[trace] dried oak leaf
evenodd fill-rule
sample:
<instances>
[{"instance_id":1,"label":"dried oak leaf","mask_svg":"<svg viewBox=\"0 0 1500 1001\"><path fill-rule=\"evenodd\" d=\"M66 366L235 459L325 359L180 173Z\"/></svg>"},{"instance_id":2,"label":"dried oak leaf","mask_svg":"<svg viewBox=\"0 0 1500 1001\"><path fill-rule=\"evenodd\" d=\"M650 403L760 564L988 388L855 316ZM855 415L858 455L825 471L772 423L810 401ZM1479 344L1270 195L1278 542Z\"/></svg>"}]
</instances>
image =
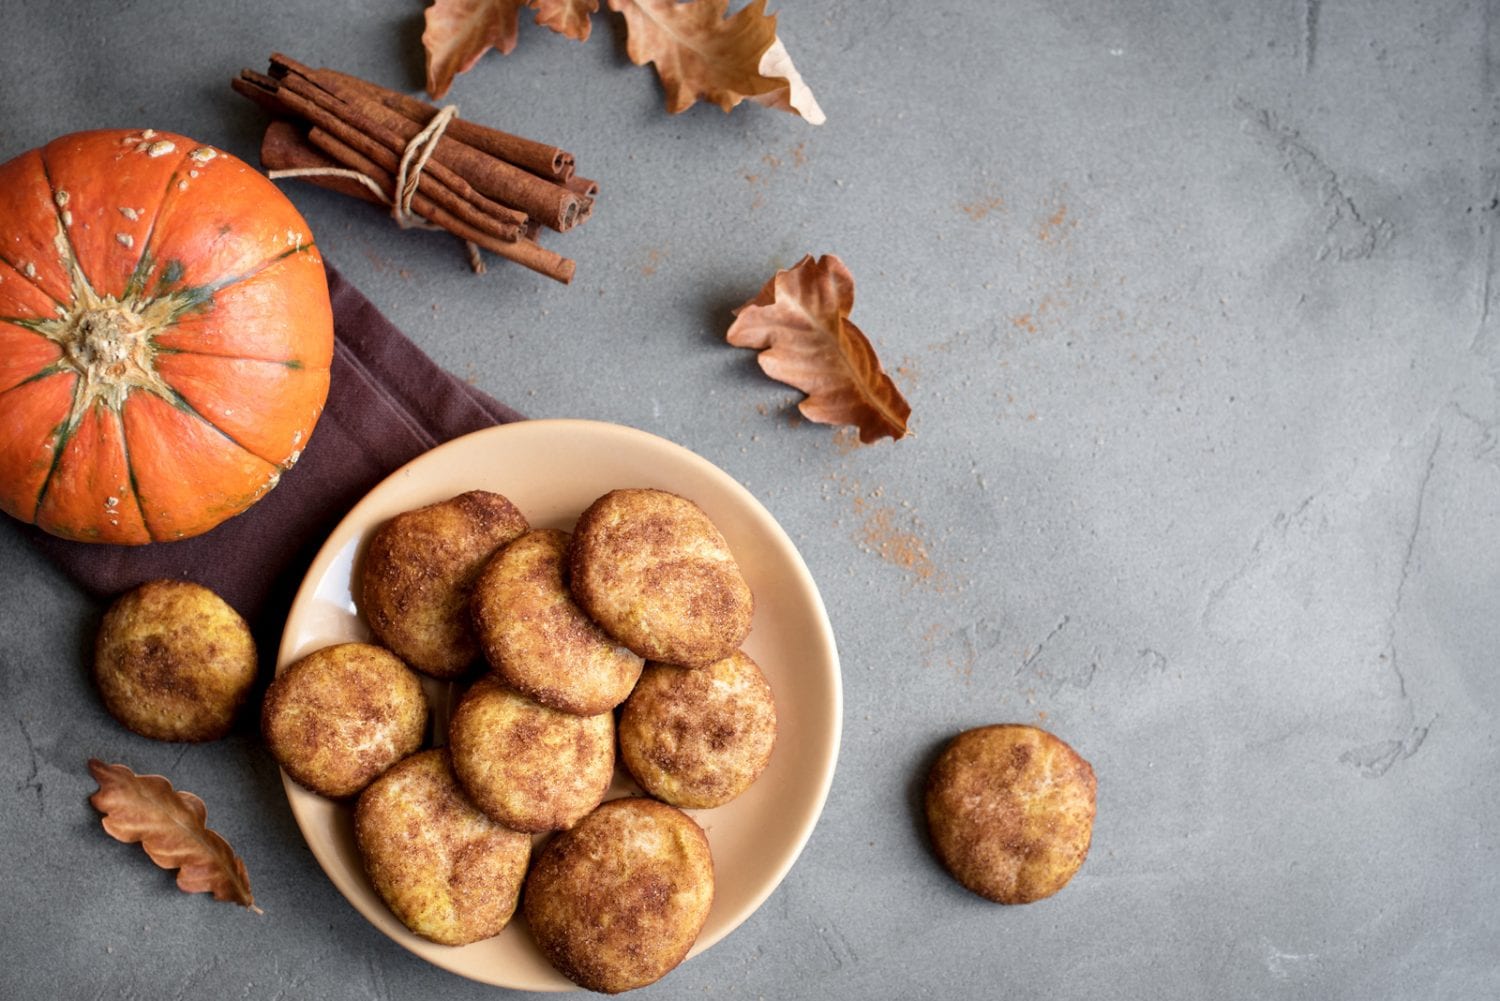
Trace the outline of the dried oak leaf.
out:
<instances>
[{"instance_id":1,"label":"dried oak leaf","mask_svg":"<svg viewBox=\"0 0 1500 1001\"><path fill-rule=\"evenodd\" d=\"M525 7L537 9L536 22L577 41L587 41L591 27L590 16L598 10L600 0L436 0L425 12L425 28L422 40L426 55L428 92L434 99L446 95L455 76L467 71L492 47L505 55L517 45L519 13Z\"/></svg>"},{"instance_id":2,"label":"dried oak leaf","mask_svg":"<svg viewBox=\"0 0 1500 1001\"><path fill-rule=\"evenodd\" d=\"M591 15L598 11L600 0L532 0L532 6L537 7L536 22L566 37L582 42L589 38L591 29Z\"/></svg>"},{"instance_id":3,"label":"dried oak leaf","mask_svg":"<svg viewBox=\"0 0 1500 1001\"><path fill-rule=\"evenodd\" d=\"M425 29L421 40L426 51L427 91L434 98L440 98L447 93L455 76L468 70L492 47L507 55L516 46L519 10L528 5L528 0L436 0L425 12Z\"/></svg>"},{"instance_id":4,"label":"dried oak leaf","mask_svg":"<svg viewBox=\"0 0 1500 1001\"><path fill-rule=\"evenodd\" d=\"M609 0L609 8L624 15L627 26L627 55L637 66L653 62L666 94L668 112L676 114L692 106L699 98L715 103L726 112L745 99L781 110L796 112L813 124L823 124L825 117L776 34L776 16L765 14L765 0L756 0L730 17L726 17L728 0Z\"/></svg>"},{"instance_id":5,"label":"dried oak leaf","mask_svg":"<svg viewBox=\"0 0 1500 1001\"><path fill-rule=\"evenodd\" d=\"M854 281L841 259L830 254L816 260L809 254L792 268L778 271L754 298L735 310L736 318L726 335L730 344L759 350L758 360L763 372L808 394L798 407L805 417L819 423L856 425L861 442L870 443L885 435L898 440L906 434L910 406L884 370L867 338L848 318L853 306Z\"/></svg>"},{"instance_id":6,"label":"dried oak leaf","mask_svg":"<svg viewBox=\"0 0 1500 1001\"><path fill-rule=\"evenodd\" d=\"M90 797L90 803L104 815L102 823L107 833L123 843L140 843L150 858L163 869L178 869L177 884L185 893L210 892L216 900L232 901L262 914L254 902L245 865L220 835L206 827L206 807L201 799L189 792L175 790L167 779L158 775L138 775L126 766L90 759L88 766L100 789Z\"/></svg>"}]
</instances>

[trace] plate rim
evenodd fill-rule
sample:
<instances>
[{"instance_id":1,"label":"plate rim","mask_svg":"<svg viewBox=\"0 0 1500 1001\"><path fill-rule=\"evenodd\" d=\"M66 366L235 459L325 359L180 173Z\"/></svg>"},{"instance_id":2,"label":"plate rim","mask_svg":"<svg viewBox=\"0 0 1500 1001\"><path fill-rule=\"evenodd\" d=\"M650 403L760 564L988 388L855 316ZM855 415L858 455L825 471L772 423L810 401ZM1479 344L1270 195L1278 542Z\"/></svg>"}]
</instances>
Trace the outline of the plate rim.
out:
<instances>
[{"instance_id":1,"label":"plate rim","mask_svg":"<svg viewBox=\"0 0 1500 1001\"><path fill-rule=\"evenodd\" d=\"M817 792L797 830L792 848L759 890L729 916L721 931L711 936L700 935L688 955L689 959L712 947L743 924L774 893L801 856L827 804L841 747L844 709L842 669L835 636L820 590L795 543L765 505L734 476L704 457L675 441L629 425L579 418L540 418L515 421L478 429L431 447L381 478L337 522L317 550L293 596L278 644L273 677L281 674L295 659L290 624L293 609L312 599L339 552L357 533L354 527L392 481L409 476L412 468L437 461L433 456L473 446L473 442L503 436L579 431L594 435L617 435L657 447L664 447L726 488L757 516L784 557L789 557L812 601L818 641L831 668L832 722L819 742L821 774L817 776ZM286 802L305 844L315 858L326 879L362 919L422 961L456 975L506 989L543 990L547 988L517 987L495 980L477 978L415 952L398 935L406 930L404 925L394 932L367 916L334 879L324 850L311 837L293 798L294 790L306 791L279 766ZM580 989L570 984L556 990Z\"/></svg>"}]
</instances>

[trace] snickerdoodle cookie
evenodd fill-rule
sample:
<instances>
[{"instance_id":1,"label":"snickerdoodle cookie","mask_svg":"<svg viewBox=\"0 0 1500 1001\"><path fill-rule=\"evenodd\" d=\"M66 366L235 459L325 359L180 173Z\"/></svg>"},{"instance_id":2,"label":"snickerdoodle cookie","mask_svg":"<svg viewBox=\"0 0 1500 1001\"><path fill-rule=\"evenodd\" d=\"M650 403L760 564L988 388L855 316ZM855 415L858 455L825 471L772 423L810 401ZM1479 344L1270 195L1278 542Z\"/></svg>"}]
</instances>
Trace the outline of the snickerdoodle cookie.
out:
<instances>
[{"instance_id":1,"label":"snickerdoodle cookie","mask_svg":"<svg viewBox=\"0 0 1500 1001\"><path fill-rule=\"evenodd\" d=\"M286 667L269 686L262 705L262 732L272 754L295 782L333 799L355 795L396 761L417 750L423 742L429 710L419 677L387 650L369 644L346 643L320 649Z\"/></svg>"},{"instance_id":2,"label":"snickerdoodle cookie","mask_svg":"<svg viewBox=\"0 0 1500 1001\"><path fill-rule=\"evenodd\" d=\"M635 780L650 794L681 808L713 808L729 801L749 787L768 764L777 732L776 710L770 687L756 663L741 651L701 669L693 669L650 663L623 708L618 726L621 758Z\"/></svg>"},{"instance_id":3,"label":"snickerdoodle cookie","mask_svg":"<svg viewBox=\"0 0 1500 1001\"><path fill-rule=\"evenodd\" d=\"M254 681L257 668L256 648L249 629L239 614L210 589L182 580L158 580L145 583L117 599L104 617L95 645L95 677L105 707L123 725L144 737L173 741L208 741L226 736Z\"/></svg>"},{"instance_id":4,"label":"snickerdoodle cookie","mask_svg":"<svg viewBox=\"0 0 1500 1001\"><path fill-rule=\"evenodd\" d=\"M531 838L494 822L470 804L455 780L445 749L417 753L399 762L368 787L358 800L354 817L356 843L371 883L395 915L414 933L443 945L462 945L499 934L515 911L530 857Z\"/></svg>"},{"instance_id":5,"label":"snickerdoodle cookie","mask_svg":"<svg viewBox=\"0 0 1500 1001\"><path fill-rule=\"evenodd\" d=\"M527 878L523 908L537 945L558 970L579 985L594 991L616 993L652 984L676 967L686 956L705 923L714 895L714 873L709 843L701 828L687 815L668 805L640 797L610 800L545 846Z\"/></svg>"},{"instance_id":6,"label":"snickerdoodle cookie","mask_svg":"<svg viewBox=\"0 0 1500 1001\"><path fill-rule=\"evenodd\" d=\"M570 552L571 588L581 607L613 637L646 659L692 667L706 666L735 652L750 629L753 607L752 594L723 536L700 507L688 499L656 489L620 489L598 498L579 518Z\"/></svg>"},{"instance_id":7,"label":"snickerdoodle cookie","mask_svg":"<svg viewBox=\"0 0 1500 1001\"><path fill-rule=\"evenodd\" d=\"M950 741L929 772L926 790L926 813L934 849L945 868L966 888L997 903L1025 904L1050 896L1065 886L1087 857L1095 811L1096 780L1091 766L1060 738L1025 724L983 726L960 733Z\"/></svg>"},{"instance_id":8,"label":"snickerdoodle cookie","mask_svg":"<svg viewBox=\"0 0 1500 1001\"><path fill-rule=\"evenodd\" d=\"M578 715L606 713L627 698L641 673L643 659L609 638L575 603L564 580L565 560L570 538L567 532L537 529L509 543L490 560L474 585L471 607L477 637L491 667L511 687L552 708Z\"/></svg>"},{"instance_id":9,"label":"snickerdoodle cookie","mask_svg":"<svg viewBox=\"0 0 1500 1001\"><path fill-rule=\"evenodd\" d=\"M444 680L462 676L478 657L479 649L471 627L468 606L472 584L489 558L502 546L529 530L525 517L508 499L498 494L477 489L431 505L399 514L381 526L372 537L363 560L359 592L359 606L377 639L415 669Z\"/></svg>"},{"instance_id":10,"label":"snickerdoodle cookie","mask_svg":"<svg viewBox=\"0 0 1500 1001\"><path fill-rule=\"evenodd\" d=\"M583 717L548 708L505 686L491 675L476 681L460 700L449 725L449 746L457 778L476 805L491 818L515 830L534 832L569 828L602 801L613 777L615 726L612 712Z\"/></svg>"}]
</instances>

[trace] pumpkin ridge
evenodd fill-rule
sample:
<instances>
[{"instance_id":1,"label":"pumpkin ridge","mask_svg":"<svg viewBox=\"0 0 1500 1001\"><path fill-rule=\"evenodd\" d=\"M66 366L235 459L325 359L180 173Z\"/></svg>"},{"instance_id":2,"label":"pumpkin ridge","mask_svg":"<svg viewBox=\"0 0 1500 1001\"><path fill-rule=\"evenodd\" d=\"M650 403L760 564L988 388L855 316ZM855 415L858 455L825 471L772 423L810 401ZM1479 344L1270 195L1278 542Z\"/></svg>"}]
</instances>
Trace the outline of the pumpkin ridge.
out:
<instances>
[{"instance_id":1,"label":"pumpkin ridge","mask_svg":"<svg viewBox=\"0 0 1500 1001\"><path fill-rule=\"evenodd\" d=\"M263 482L253 483L252 503L277 486L286 468L262 458L208 421L174 391L169 394L153 391L143 394L142 400L161 404L206 429L205 436L215 436L225 442L240 456L248 457L254 467L265 467L269 474ZM137 495L147 531L154 541L171 541L189 536L180 531L172 533L168 524L153 527L153 519L145 503L149 498L155 506L161 495L184 483L196 487L197 481L192 480L168 482L153 474L152 481L166 489L149 495L141 489L136 470L134 452L127 451L132 488ZM231 494L219 498L214 506L204 505L200 511L214 518L214 525L244 510L249 504L241 505L244 497ZM120 413L126 441L130 441L130 412L122 406ZM151 420L144 406L134 409L138 420ZM155 436L148 434L141 437L153 445L159 441ZM160 517L170 518L170 508L162 507ZM164 529L167 534L158 534L157 527Z\"/></svg>"},{"instance_id":2,"label":"pumpkin ridge","mask_svg":"<svg viewBox=\"0 0 1500 1001\"><path fill-rule=\"evenodd\" d=\"M243 272L220 280L187 287L173 292L163 292L160 281L155 292L145 297L148 302L167 297L175 297L181 301L176 303L170 315L162 325L162 329L168 328L184 315L206 307L211 308L218 293L241 282L254 278L269 268L295 254L316 250L316 244L310 243L284 250ZM154 334L151 339L153 350L157 350Z\"/></svg>"},{"instance_id":3,"label":"pumpkin ridge","mask_svg":"<svg viewBox=\"0 0 1500 1001\"><path fill-rule=\"evenodd\" d=\"M160 219L173 185L179 181L182 168L191 153L185 149L181 154L168 179L167 185L159 197L143 240L141 254L125 285L124 295L128 298L144 294L146 280L155 264L152 248L156 227Z\"/></svg>"},{"instance_id":4,"label":"pumpkin ridge","mask_svg":"<svg viewBox=\"0 0 1500 1001\"><path fill-rule=\"evenodd\" d=\"M39 489L33 510L32 522L34 525L40 513L53 479L60 465L67 446L81 421L81 416L78 412L78 399L83 390L84 378L74 375L73 397L65 417L52 431L55 438L52 461L47 474Z\"/></svg>"},{"instance_id":5,"label":"pumpkin ridge","mask_svg":"<svg viewBox=\"0 0 1500 1001\"><path fill-rule=\"evenodd\" d=\"M11 270L21 276L24 282L63 309L68 309L68 303L62 302L42 287L36 277L36 264L31 264L31 271L30 275L2 252L0 252L0 260ZM46 175L46 163L38 151L35 159L42 172L42 179L46 184L46 200L52 208L52 215L56 215L58 228L62 228L63 222L62 215L58 215L57 202L57 194L52 187L52 179Z\"/></svg>"},{"instance_id":6,"label":"pumpkin ridge","mask_svg":"<svg viewBox=\"0 0 1500 1001\"><path fill-rule=\"evenodd\" d=\"M0 390L0 397L24 386L67 370L60 360L40 369L31 375L4 390Z\"/></svg>"},{"instance_id":7,"label":"pumpkin ridge","mask_svg":"<svg viewBox=\"0 0 1500 1001\"><path fill-rule=\"evenodd\" d=\"M21 279L58 307L66 308L66 305L51 295L39 284L37 280L20 268L2 252L0 252L0 261L21 277Z\"/></svg>"},{"instance_id":8,"label":"pumpkin ridge","mask_svg":"<svg viewBox=\"0 0 1500 1001\"><path fill-rule=\"evenodd\" d=\"M112 411L112 417L119 425L119 439L131 497L140 516L142 525L149 539L154 542L163 541L155 536L146 520L146 513L141 498L133 462L129 439L124 427L123 414L119 411Z\"/></svg>"},{"instance_id":9,"label":"pumpkin ridge","mask_svg":"<svg viewBox=\"0 0 1500 1001\"><path fill-rule=\"evenodd\" d=\"M206 299L210 299L219 292L241 282L253 278L275 264L297 253L305 253L316 250L316 244L311 242L283 250L252 268L238 274L214 283L209 283L196 287L204 291Z\"/></svg>"},{"instance_id":10,"label":"pumpkin ridge","mask_svg":"<svg viewBox=\"0 0 1500 1001\"><path fill-rule=\"evenodd\" d=\"M58 189L53 182L44 151L38 158L40 169L48 190L48 203L56 218L58 233L54 240L54 247L62 258L61 262L69 276L73 302L62 304L64 308L77 307L80 281L93 298L99 298L91 280L83 271L65 221L62 208L58 203Z\"/></svg>"},{"instance_id":11,"label":"pumpkin ridge","mask_svg":"<svg viewBox=\"0 0 1500 1001\"><path fill-rule=\"evenodd\" d=\"M45 319L38 318L12 317L0 317L0 323L13 325L37 334L55 342L55 338L50 336L44 325L54 322L54 318L49 317Z\"/></svg>"},{"instance_id":12,"label":"pumpkin ridge","mask_svg":"<svg viewBox=\"0 0 1500 1001\"><path fill-rule=\"evenodd\" d=\"M37 283L37 279L31 278L18 267L11 263L5 254L0 254L0 264L4 264L7 270L35 290L42 294L43 298L57 308L69 308L56 300L55 298ZM58 312L55 308L53 312Z\"/></svg>"},{"instance_id":13,"label":"pumpkin ridge","mask_svg":"<svg viewBox=\"0 0 1500 1001\"><path fill-rule=\"evenodd\" d=\"M282 463L263 456L236 438L195 407L174 387L163 380L163 384L170 394L158 392L156 394L177 409L190 416L195 418L220 435L235 446L250 455L280 470L286 468Z\"/></svg>"},{"instance_id":14,"label":"pumpkin ridge","mask_svg":"<svg viewBox=\"0 0 1500 1001\"><path fill-rule=\"evenodd\" d=\"M299 358L282 359L238 354L226 354L188 349L162 347L152 343L157 356L168 355L189 355L197 357L234 361L262 362L269 364L278 364L294 370L325 371L332 366L321 366L316 369L311 369Z\"/></svg>"}]
</instances>

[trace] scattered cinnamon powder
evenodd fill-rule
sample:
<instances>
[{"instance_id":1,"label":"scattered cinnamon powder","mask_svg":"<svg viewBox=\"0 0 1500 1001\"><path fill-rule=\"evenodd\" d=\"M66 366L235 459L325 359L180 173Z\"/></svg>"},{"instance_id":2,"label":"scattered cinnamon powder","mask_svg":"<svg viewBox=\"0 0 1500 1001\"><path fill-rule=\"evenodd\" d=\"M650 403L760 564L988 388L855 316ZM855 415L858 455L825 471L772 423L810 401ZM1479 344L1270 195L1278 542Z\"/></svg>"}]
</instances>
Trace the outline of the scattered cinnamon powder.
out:
<instances>
[{"instance_id":1,"label":"scattered cinnamon powder","mask_svg":"<svg viewBox=\"0 0 1500 1001\"><path fill-rule=\"evenodd\" d=\"M1037 235L1040 242L1053 244L1061 242L1067 237L1070 231L1078 226L1078 221L1069 218L1069 207L1059 199L1054 210L1043 219L1038 228Z\"/></svg>"},{"instance_id":2,"label":"scattered cinnamon powder","mask_svg":"<svg viewBox=\"0 0 1500 1001\"><path fill-rule=\"evenodd\" d=\"M1006 202L1002 196L996 195L966 203L959 203L958 208L972 220L977 222L982 220L995 211L1004 211Z\"/></svg>"},{"instance_id":3,"label":"scattered cinnamon powder","mask_svg":"<svg viewBox=\"0 0 1500 1001\"><path fill-rule=\"evenodd\" d=\"M761 158L761 163L765 166L765 171L758 172L748 169L742 171L741 175L751 187L764 186L768 185L769 179L784 163L783 158L771 153L766 153ZM790 149L786 155L790 157L793 167L801 167L806 165L805 141ZM762 195L757 194L753 207L763 203Z\"/></svg>"},{"instance_id":4,"label":"scattered cinnamon powder","mask_svg":"<svg viewBox=\"0 0 1500 1001\"><path fill-rule=\"evenodd\" d=\"M933 583L939 571L930 558L925 543L913 532L898 526L896 522L897 510L889 505L873 505L863 497L855 497L855 513L864 516L858 535L865 547L879 555L882 560L909 571L922 583Z\"/></svg>"},{"instance_id":5,"label":"scattered cinnamon powder","mask_svg":"<svg viewBox=\"0 0 1500 1001\"><path fill-rule=\"evenodd\" d=\"M900 363L896 367L896 374L901 377L902 383L909 388L915 386L919 380L919 372L916 365L916 359L908 355L903 357Z\"/></svg>"},{"instance_id":6,"label":"scattered cinnamon powder","mask_svg":"<svg viewBox=\"0 0 1500 1001\"><path fill-rule=\"evenodd\" d=\"M1059 296L1048 292L1040 299L1032 310L1009 318L1011 325L1017 329L1036 335L1041 329L1042 323L1051 315L1065 310L1070 304ZM1070 278L1064 284L1065 289L1072 287Z\"/></svg>"},{"instance_id":7,"label":"scattered cinnamon powder","mask_svg":"<svg viewBox=\"0 0 1500 1001\"><path fill-rule=\"evenodd\" d=\"M848 455L861 447L858 430L851 426L841 426L833 433L833 441L836 451L841 455Z\"/></svg>"},{"instance_id":8,"label":"scattered cinnamon powder","mask_svg":"<svg viewBox=\"0 0 1500 1001\"><path fill-rule=\"evenodd\" d=\"M862 551L876 555L883 561L907 572L914 583L941 593L965 590L966 582L935 562L931 555L925 527L910 500L888 500L883 486L866 487L858 480L831 470L826 479L836 487L838 497L848 498L853 517L851 535ZM941 626L935 626L927 633L930 639ZM954 670L963 672L963 664L954 662ZM834 526L843 526L843 519L835 519Z\"/></svg>"},{"instance_id":9,"label":"scattered cinnamon powder","mask_svg":"<svg viewBox=\"0 0 1500 1001\"><path fill-rule=\"evenodd\" d=\"M1067 205L1060 205L1056 211L1043 222L1038 231L1038 238L1044 242L1051 242L1055 237L1065 222L1067 211Z\"/></svg>"},{"instance_id":10,"label":"scattered cinnamon powder","mask_svg":"<svg viewBox=\"0 0 1500 1001\"><path fill-rule=\"evenodd\" d=\"M665 250L653 248L646 252L645 262L641 267L641 274L646 277L650 277L656 273L661 262L667 255Z\"/></svg>"},{"instance_id":11,"label":"scattered cinnamon powder","mask_svg":"<svg viewBox=\"0 0 1500 1001\"><path fill-rule=\"evenodd\" d=\"M940 623L933 623L921 637L926 647L923 662L925 668L930 668L938 665L940 658L942 663L957 679L965 684L971 684L977 660L977 653L971 646L963 645L960 653L956 654L951 650L942 650L943 642L952 636L952 631Z\"/></svg>"}]
</instances>

